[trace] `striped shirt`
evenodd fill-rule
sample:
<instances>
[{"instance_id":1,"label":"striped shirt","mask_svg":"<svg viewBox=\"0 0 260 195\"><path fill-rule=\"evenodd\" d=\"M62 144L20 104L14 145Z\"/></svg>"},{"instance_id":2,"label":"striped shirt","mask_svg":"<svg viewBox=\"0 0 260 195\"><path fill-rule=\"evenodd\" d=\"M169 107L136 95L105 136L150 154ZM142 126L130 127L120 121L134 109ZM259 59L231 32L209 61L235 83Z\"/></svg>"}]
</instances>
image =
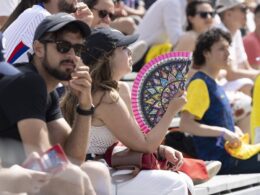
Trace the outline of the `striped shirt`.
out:
<instances>
[{"instance_id":1,"label":"striped shirt","mask_svg":"<svg viewBox=\"0 0 260 195\"><path fill-rule=\"evenodd\" d=\"M28 59L27 52L33 53L32 45L33 41L34 33L37 27L40 23L45 17L50 15L50 13L44 8L40 5L35 5L31 8L27 8L4 32L4 36L6 40L6 50L5 57L9 63L13 64L14 63L28 62L29 60Z\"/></svg>"}]
</instances>

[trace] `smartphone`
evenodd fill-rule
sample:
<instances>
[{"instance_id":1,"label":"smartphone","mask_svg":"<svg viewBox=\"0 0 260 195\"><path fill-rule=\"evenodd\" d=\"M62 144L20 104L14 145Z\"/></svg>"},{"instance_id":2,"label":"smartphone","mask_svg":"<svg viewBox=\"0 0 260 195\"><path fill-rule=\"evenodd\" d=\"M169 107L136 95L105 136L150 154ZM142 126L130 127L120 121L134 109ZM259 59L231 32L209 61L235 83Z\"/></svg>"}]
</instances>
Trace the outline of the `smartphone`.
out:
<instances>
[{"instance_id":1,"label":"smartphone","mask_svg":"<svg viewBox=\"0 0 260 195\"><path fill-rule=\"evenodd\" d=\"M40 153L40 158L36 158L34 157L27 159L23 165L23 167L34 170L46 172L50 173L55 174L61 171L69 162L67 157L62 148L58 143L57 145L56 145L49 149L45 152L41 154Z\"/></svg>"}]
</instances>

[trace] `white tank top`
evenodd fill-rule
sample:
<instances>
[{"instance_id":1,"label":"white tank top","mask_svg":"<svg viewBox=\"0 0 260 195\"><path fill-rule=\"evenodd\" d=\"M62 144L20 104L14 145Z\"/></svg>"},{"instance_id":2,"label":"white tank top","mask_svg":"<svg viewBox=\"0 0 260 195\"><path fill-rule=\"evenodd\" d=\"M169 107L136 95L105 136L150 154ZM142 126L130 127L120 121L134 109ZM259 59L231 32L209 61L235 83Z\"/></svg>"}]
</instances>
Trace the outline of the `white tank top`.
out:
<instances>
[{"instance_id":1,"label":"white tank top","mask_svg":"<svg viewBox=\"0 0 260 195\"><path fill-rule=\"evenodd\" d=\"M106 126L91 126L89 140L89 144L87 153L97 154L101 155L105 153L108 147L118 141L111 132Z\"/></svg>"}]
</instances>

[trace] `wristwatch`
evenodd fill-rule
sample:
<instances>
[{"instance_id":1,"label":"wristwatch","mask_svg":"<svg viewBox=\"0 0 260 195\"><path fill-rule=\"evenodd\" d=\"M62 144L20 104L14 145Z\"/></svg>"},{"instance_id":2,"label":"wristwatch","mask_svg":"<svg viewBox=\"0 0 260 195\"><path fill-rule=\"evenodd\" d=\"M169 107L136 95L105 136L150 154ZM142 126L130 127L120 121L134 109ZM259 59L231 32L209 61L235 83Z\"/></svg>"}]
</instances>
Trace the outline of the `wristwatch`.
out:
<instances>
[{"instance_id":1,"label":"wristwatch","mask_svg":"<svg viewBox=\"0 0 260 195\"><path fill-rule=\"evenodd\" d=\"M93 115L95 110L95 108L93 104L92 104L90 109L87 110L83 109L80 108L79 103L76 108L76 112L80 115L89 116L89 115Z\"/></svg>"}]
</instances>

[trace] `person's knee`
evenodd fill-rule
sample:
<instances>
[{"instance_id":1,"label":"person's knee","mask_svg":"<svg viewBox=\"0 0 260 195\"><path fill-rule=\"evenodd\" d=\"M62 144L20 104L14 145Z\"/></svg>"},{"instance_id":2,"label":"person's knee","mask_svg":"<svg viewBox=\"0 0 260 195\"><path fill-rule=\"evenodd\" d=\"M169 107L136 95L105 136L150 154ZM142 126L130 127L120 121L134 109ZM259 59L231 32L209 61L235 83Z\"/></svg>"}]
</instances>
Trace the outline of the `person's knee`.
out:
<instances>
[{"instance_id":1,"label":"person's knee","mask_svg":"<svg viewBox=\"0 0 260 195\"><path fill-rule=\"evenodd\" d=\"M42 194L55 195L72 194L76 195L80 195L87 194L92 195L96 194L88 176L87 175L81 168L77 166L72 164L68 164L61 172L55 174L52 178L50 182L45 186L43 188Z\"/></svg>"},{"instance_id":2,"label":"person's knee","mask_svg":"<svg viewBox=\"0 0 260 195\"><path fill-rule=\"evenodd\" d=\"M107 195L111 194L111 178L108 167L103 163L94 161L88 161L81 165L82 170L87 173L87 174L90 178L92 184L97 194L103 195Z\"/></svg>"},{"instance_id":3,"label":"person's knee","mask_svg":"<svg viewBox=\"0 0 260 195\"><path fill-rule=\"evenodd\" d=\"M116 20L112 23L111 22L111 27L112 27L120 31L125 34L130 35L128 34L132 34L134 33L136 29L136 25L134 19L130 17L123 17Z\"/></svg>"}]
</instances>

